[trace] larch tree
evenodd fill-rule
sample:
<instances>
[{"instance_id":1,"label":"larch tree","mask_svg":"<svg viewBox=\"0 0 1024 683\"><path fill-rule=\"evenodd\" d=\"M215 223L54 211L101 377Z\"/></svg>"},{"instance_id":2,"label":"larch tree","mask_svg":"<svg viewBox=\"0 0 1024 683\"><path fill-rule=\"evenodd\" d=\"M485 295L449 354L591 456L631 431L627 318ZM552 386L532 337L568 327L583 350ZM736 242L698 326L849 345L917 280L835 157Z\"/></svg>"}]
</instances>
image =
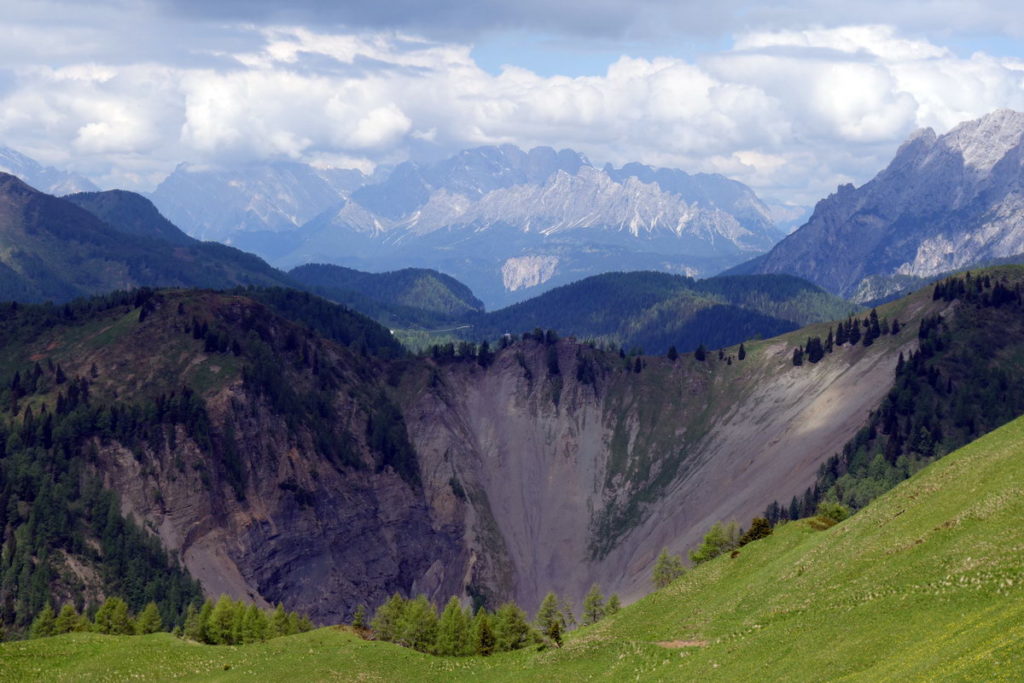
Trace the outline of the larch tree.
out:
<instances>
[{"instance_id":1,"label":"larch tree","mask_svg":"<svg viewBox=\"0 0 1024 683\"><path fill-rule=\"evenodd\" d=\"M458 598L453 596L447 604L438 622L434 652L439 655L446 656L457 656L466 654L470 646L469 631L469 625Z\"/></svg>"},{"instance_id":2,"label":"larch tree","mask_svg":"<svg viewBox=\"0 0 1024 683\"><path fill-rule=\"evenodd\" d=\"M681 576L685 571L680 557L669 553L667 548L663 548L656 561L652 574L652 580L656 588L661 589L667 586Z\"/></svg>"},{"instance_id":3,"label":"larch tree","mask_svg":"<svg viewBox=\"0 0 1024 683\"><path fill-rule=\"evenodd\" d=\"M163 622L158 608L155 602L150 601L139 615L136 624L136 632L141 635L150 634L163 630Z\"/></svg>"},{"instance_id":4,"label":"larch tree","mask_svg":"<svg viewBox=\"0 0 1024 683\"><path fill-rule=\"evenodd\" d=\"M585 597L583 605L583 625L591 625L603 618L605 614L604 597L598 585L593 584Z\"/></svg>"}]
</instances>

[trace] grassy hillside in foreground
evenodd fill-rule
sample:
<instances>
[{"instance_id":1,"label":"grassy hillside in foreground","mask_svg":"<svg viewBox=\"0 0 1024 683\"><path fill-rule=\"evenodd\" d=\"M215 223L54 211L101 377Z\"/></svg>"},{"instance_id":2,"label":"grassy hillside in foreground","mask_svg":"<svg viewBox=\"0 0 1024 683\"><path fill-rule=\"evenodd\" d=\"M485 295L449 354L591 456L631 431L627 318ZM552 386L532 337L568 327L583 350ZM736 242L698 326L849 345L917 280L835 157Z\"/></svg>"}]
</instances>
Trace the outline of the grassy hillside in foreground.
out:
<instances>
[{"instance_id":1,"label":"grassy hillside in foreground","mask_svg":"<svg viewBox=\"0 0 1024 683\"><path fill-rule=\"evenodd\" d=\"M524 651L486 658L438 658L382 643L363 641L342 629L330 628L250 646L218 647L189 644L164 634L141 637L112 637L84 634L0 645L0 678L15 680L162 679L177 678L213 680L254 676L301 680L355 679L448 680L473 677L489 680L896 680L1020 680L1024 671L1024 479L1024 417L1009 424L937 462L841 524L821 533L803 521L780 526L772 537L745 546L736 557L723 556L596 625L571 634L562 650ZM667 649L658 642L687 641L688 646Z\"/></svg>"}]
</instances>

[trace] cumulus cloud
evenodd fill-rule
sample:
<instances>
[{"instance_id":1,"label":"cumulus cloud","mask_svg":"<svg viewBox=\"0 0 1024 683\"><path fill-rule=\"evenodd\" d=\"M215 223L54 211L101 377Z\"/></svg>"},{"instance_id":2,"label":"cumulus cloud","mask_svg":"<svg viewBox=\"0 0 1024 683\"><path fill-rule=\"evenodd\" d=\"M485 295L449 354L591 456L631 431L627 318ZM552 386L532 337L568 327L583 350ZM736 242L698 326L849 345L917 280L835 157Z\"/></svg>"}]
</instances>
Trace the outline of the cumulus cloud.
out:
<instances>
[{"instance_id":1,"label":"cumulus cloud","mask_svg":"<svg viewBox=\"0 0 1024 683\"><path fill-rule=\"evenodd\" d=\"M918 127L931 126L941 131L999 107L1024 108L1024 64L979 52L963 58L944 46L885 25L747 31L736 36L731 47L700 59L620 57L598 76L543 76L515 65L490 74L473 61L471 44L430 40L399 32L340 32L281 25L232 27L229 44L212 51L205 39L183 61L74 59L59 66L40 62L14 66L0 97L0 142L86 174L106 185L149 189L181 160L207 165L286 159L367 169L427 152L434 157L472 145L506 143L576 148L598 162L636 161L694 171L720 172L750 184L765 196L811 203L841 182L866 180L885 164L903 138Z\"/></svg>"}]
</instances>

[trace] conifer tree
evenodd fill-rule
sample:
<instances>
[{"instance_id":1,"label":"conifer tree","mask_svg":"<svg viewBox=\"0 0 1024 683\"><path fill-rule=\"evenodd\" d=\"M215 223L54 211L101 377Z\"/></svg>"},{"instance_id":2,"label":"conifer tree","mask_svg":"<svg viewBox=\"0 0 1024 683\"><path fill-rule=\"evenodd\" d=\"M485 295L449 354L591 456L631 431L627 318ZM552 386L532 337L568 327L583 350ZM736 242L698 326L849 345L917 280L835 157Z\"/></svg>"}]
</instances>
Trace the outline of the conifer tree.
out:
<instances>
[{"instance_id":1,"label":"conifer tree","mask_svg":"<svg viewBox=\"0 0 1024 683\"><path fill-rule=\"evenodd\" d=\"M861 340L861 324L859 319L851 319L848 322L848 340L851 346L856 346Z\"/></svg>"},{"instance_id":2,"label":"conifer tree","mask_svg":"<svg viewBox=\"0 0 1024 683\"><path fill-rule=\"evenodd\" d=\"M684 572L682 561L678 556L669 554L668 549L663 548L656 561L652 574L652 581L657 589L661 589L667 586L681 576Z\"/></svg>"},{"instance_id":3,"label":"conifer tree","mask_svg":"<svg viewBox=\"0 0 1024 683\"><path fill-rule=\"evenodd\" d=\"M576 627L577 623L573 611L573 606L566 598L560 601L559 611L562 615L563 620L562 624L563 628L563 632Z\"/></svg>"},{"instance_id":4,"label":"conifer tree","mask_svg":"<svg viewBox=\"0 0 1024 683\"><path fill-rule=\"evenodd\" d=\"M547 634L551 627L552 623L559 622L560 628L564 630L565 624L565 619L559 609L557 596L553 592L549 592L542 601L538 609L535 621L537 629L541 632Z\"/></svg>"},{"instance_id":5,"label":"conifer tree","mask_svg":"<svg viewBox=\"0 0 1024 683\"><path fill-rule=\"evenodd\" d=\"M751 542L771 535L773 530L770 521L764 517L757 517L752 520L750 528L743 534L739 540L739 546L745 545Z\"/></svg>"},{"instance_id":6,"label":"conifer tree","mask_svg":"<svg viewBox=\"0 0 1024 683\"><path fill-rule=\"evenodd\" d=\"M438 621L436 611L424 594L406 604L399 626L399 642L421 652L428 652L433 649L437 636Z\"/></svg>"},{"instance_id":7,"label":"conifer tree","mask_svg":"<svg viewBox=\"0 0 1024 683\"><path fill-rule=\"evenodd\" d=\"M302 631L302 624L296 612L292 611L287 613L286 622L286 627L284 635L293 635Z\"/></svg>"},{"instance_id":8,"label":"conifer tree","mask_svg":"<svg viewBox=\"0 0 1024 683\"><path fill-rule=\"evenodd\" d=\"M250 605L246 610L243 624L242 635L242 643L248 643L261 642L266 639L269 626L269 622L265 613L255 605Z\"/></svg>"},{"instance_id":9,"label":"conifer tree","mask_svg":"<svg viewBox=\"0 0 1024 683\"><path fill-rule=\"evenodd\" d=\"M496 613L494 627L496 646L497 651L510 651L522 648L530 642L532 633L523 611L513 603L509 602L502 605Z\"/></svg>"},{"instance_id":10,"label":"conifer tree","mask_svg":"<svg viewBox=\"0 0 1024 683\"><path fill-rule=\"evenodd\" d=\"M746 353L745 348L743 343L741 343L738 352L738 356L737 356L740 361L744 360L746 356Z\"/></svg>"},{"instance_id":11,"label":"conifer tree","mask_svg":"<svg viewBox=\"0 0 1024 683\"><path fill-rule=\"evenodd\" d=\"M544 631L544 635L552 641L557 647L561 648L562 642L561 628L558 621L554 621L546 631Z\"/></svg>"},{"instance_id":12,"label":"conifer tree","mask_svg":"<svg viewBox=\"0 0 1024 683\"><path fill-rule=\"evenodd\" d=\"M91 632L93 629L93 624L89 619L88 615L84 613L78 615L77 620L73 629L73 632Z\"/></svg>"},{"instance_id":13,"label":"conifer tree","mask_svg":"<svg viewBox=\"0 0 1024 683\"><path fill-rule=\"evenodd\" d=\"M707 353L706 348L704 344L700 344L694 354L695 360L700 361L705 361Z\"/></svg>"},{"instance_id":14,"label":"conifer tree","mask_svg":"<svg viewBox=\"0 0 1024 683\"><path fill-rule=\"evenodd\" d=\"M283 604L278 602L274 610L270 619L269 633L271 638L287 635L289 634L288 616L284 609Z\"/></svg>"},{"instance_id":15,"label":"conifer tree","mask_svg":"<svg viewBox=\"0 0 1024 683\"><path fill-rule=\"evenodd\" d=\"M57 633L56 628L56 620L54 612L48 601L32 622L30 629L30 637L34 639L53 636Z\"/></svg>"},{"instance_id":16,"label":"conifer tree","mask_svg":"<svg viewBox=\"0 0 1024 683\"><path fill-rule=\"evenodd\" d=\"M621 608L621 602L619 597L617 594L613 593L608 599L605 609L606 616L610 616L616 614Z\"/></svg>"},{"instance_id":17,"label":"conifer tree","mask_svg":"<svg viewBox=\"0 0 1024 683\"><path fill-rule=\"evenodd\" d=\"M97 612L94 619L96 630L101 633L112 635L129 635L134 633L135 629L134 621L129 613L126 602L121 598L114 596L106 600Z\"/></svg>"},{"instance_id":18,"label":"conifer tree","mask_svg":"<svg viewBox=\"0 0 1024 683\"><path fill-rule=\"evenodd\" d=\"M150 634L163 630L163 622L157 606L155 602L151 601L145 607L138 617L136 623L136 632L141 635Z\"/></svg>"},{"instance_id":19,"label":"conifer tree","mask_svg":"<svg viewBox=\"0 0 1024 683\"><path fill-rule=\"evenodd\" d=\"M354 629L363 630L366 626L366 608L364 604L360 603L356 608L353 615L353 619L351 624Z\"/></svg>"},{"instance_id":20,"label":"conifer tree","mask_svg":"<svg viewBox=\"0 0 1024 683\"><path fill-rule=\"evenodd\" d=\"M231 633L230 644L236 645L244 643L244 626L247 609L246 605L241 601L233 602Z\"/></svg>"},{"instance_id":21,"label":"conifer tree","mask_svg":"<svg viewBox=\"0 0 1024 683\"><path fill-rule=\"evenodd\" d=\"M726 524L717 521L706 534L701 545L689 554L690 560L696 565L710 560L738 546L739 540L739 532L737 524L733 522Z\"/></svg>"},{"instance_id":22,"label":"conifer tree","mask_svg":"<svg viewBox=\"0 0 1024 683\"><path fill-rule=\"evenodd\" d=\"M678 358L678 349L673 345L668 348L667 357L669 361L675 362Z\"/></svg>"},{"instance_id":23,"label":"conifer tree","mask_svg":"<svg viewBox=\"0 0 1024 683\"><path fill-rule=\"evenodd\" d=\"M234 644L234 636L235 605L229 596L222 594L218 600L212 611L207 629L208 641L212 644Z\"/></svg>"},{"instance_id":24,"label":"conifer tree","mask_svg":"<svg viewBox=\"0 0 1024 683\"><path fill-rule=\"evenodd\" d=\"M466 616L457 598L453 596L445 607L437 625L437 634L434 651L437 655L448 656L465 655L469 644L469 625L466 621Z\"/></svg>"},{"instance_id":25,"label":"conifer tree","mask_svg":"<svg viewBox=\"0 0 1024 683\"><path fill-rule=\"evenodd\" d=\"M495 636L491 622L491 617L482 606L477 612L474 621L474 647L476 654L483 656L487 656L495 652L496 642Z\"/></svg>"},{"instance_id":26,"label":"conifer tree","mask_svg":"<svg viewBox=\"0 0 1024 683\"><path fill-rule=\"evenodd\" d=\"M65 603L62 607L56 619L55 626L55 633L60 634L69 633L75 631L79 620L79 615L73 604L69 603Z\"/></svg>"},{"instance_id":27,"label":"conifer tree","mask_svg":"<svg viewBox=\"0 0 1024 683\"><path fill-rule=\"evenodd\" d=\"M881 331L879 319L876 309L873 308L869 314L867 330L866 336L868 336L873 340L877 338L881 335Z\"/></svg>"},{"instance_id":28,"label":"conifer tree","mask_svg":"<svg viewBox=\"0 0 1024 683\"><path fill-rule=\"evenodd\" d=\"M407 602L396 592L390 599L378 608L371 623L371 627L378 639L395 643L399 634L399 625Z\"/></svg>"},{"instance_id":29,"label":"conifer tree","mask_svg":"<svg viewBox=\"0 0 1024 683\"><path fill-rule=\"evenodd\" d=\"M842 321L840 321L837 328L835 339L835 345L840 346L844 345L848 339L848 334L846 324Z\"/></svg>"},{"instance_id":30,"label":"conifer tree","mask_svg":"<svg viewBox=\"0 0 1024 683\"><path fill-rule=\"evenodd\" d=\"M604 617L605 612L604 607L604 597L597 584L593 584L584 598L582 620L583 618L583 625L590 625L595 623Z\"/></svg>"}]
</instances>

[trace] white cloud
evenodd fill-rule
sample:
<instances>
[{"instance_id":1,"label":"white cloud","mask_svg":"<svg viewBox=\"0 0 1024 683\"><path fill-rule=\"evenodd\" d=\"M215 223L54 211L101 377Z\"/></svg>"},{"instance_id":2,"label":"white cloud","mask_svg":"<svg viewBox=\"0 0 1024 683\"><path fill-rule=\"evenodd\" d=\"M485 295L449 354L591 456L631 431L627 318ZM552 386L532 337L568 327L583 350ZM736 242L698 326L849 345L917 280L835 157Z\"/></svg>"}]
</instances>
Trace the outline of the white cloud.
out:
<instances>
[{"instance_id":1,"label":"white cloud","mask_svg":"<svg viewBox=\"0 0 1024 683\"><path fill-rule=\"evenodd\" d=\"M886 163L902 139L918 126L933 126L940 131L999 107L1024 108L1024 67L1019 59L1004 59L981 53L961 58L945 47L881 24L832 28L751 32L737 36L733 47L695 62L669 57L646 59L623 56L599 76L546 77L512 65L494 76L473 63L469 45L437 43L392 32L336 35L299 27L252 27L232 30L249 38L200 65L79 59L59 67L41 63L16 67L14 81L0 96L0 142L38 155L42 161L70 166L106 184L147 188L181 161L213 163L282 158L374 168L430 147L435 155L474 145L512 142L525 147L542 144L575 148L598 162L640 162L731 175L770 196L810 203L845 181L863 182Z\"/></svg>"},{"instance_id":2,"label":"white cloud","mask_svg":"<svg viewBox=\"0 0 1024 683\"><path fill-rule=\"evenodd\" d=\"M765 31L752 32L738 37L733 48L737 50L754 50L774 47L825 48L851 54L866 54L886 60L906 60L936 58L952 56L947 48L935 45L923 40L907 39L898 35L894 27L886 25L860 25L834 28L815 28L799 30Z\"/></svg>"}]
</instances>

